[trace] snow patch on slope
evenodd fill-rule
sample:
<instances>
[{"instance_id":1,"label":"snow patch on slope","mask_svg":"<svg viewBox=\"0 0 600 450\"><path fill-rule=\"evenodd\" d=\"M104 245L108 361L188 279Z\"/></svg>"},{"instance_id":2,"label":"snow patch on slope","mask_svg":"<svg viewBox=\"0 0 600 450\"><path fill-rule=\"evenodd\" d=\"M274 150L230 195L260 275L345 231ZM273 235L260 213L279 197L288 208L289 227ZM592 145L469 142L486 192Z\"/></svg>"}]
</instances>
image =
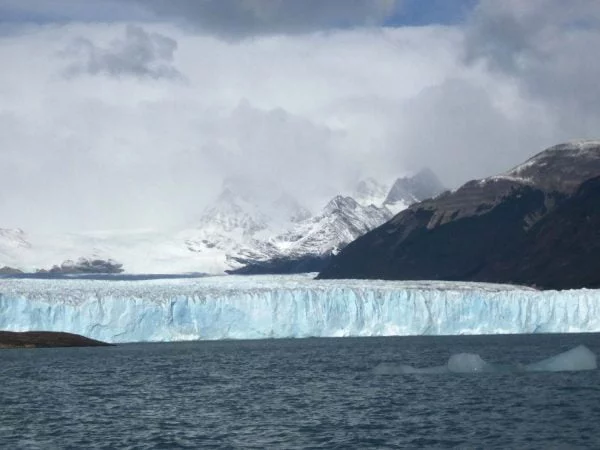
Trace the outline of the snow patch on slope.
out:
<instances>
[{"instance_id":1,"label":"snow patch on slope","mask_svg":"<svg viewBox=\"0 0 600 450\"><path fill-rule=\"evenodd\" d=\"M600 140L574 140L568 142L556 145L545 150L537 154L523 163L513 168L502 175L512 177L528 182L527 178L522 175L533 169L543 169L548 163L550 159L558 155L562 155L574 158L600 159Z\"/></svg>"}]
</instances>

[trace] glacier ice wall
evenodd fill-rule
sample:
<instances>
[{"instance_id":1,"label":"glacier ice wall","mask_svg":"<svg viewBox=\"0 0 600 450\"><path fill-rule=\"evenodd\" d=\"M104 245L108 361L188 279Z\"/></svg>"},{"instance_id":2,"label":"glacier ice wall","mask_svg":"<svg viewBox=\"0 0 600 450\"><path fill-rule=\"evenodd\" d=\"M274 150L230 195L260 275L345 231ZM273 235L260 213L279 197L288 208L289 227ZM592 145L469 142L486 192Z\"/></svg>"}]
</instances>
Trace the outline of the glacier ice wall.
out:
<instances>
[{"instance_id":1,"label":"glacier ice wall","mask_svg":"<svg viewBox=\"0 0 600 450\"><path fill-rule=\"evenodd\" d=\"M252 277L230 277L191 279L130 281L0 279L0 330L21 331L32 330L67 331L110 342L168 341L206 339L241 339L328 336L434 335L600 331L600 290L538 291L509 286L440 282L406 282L313 280L308 276Z\"/></svg>"}]
</instances>

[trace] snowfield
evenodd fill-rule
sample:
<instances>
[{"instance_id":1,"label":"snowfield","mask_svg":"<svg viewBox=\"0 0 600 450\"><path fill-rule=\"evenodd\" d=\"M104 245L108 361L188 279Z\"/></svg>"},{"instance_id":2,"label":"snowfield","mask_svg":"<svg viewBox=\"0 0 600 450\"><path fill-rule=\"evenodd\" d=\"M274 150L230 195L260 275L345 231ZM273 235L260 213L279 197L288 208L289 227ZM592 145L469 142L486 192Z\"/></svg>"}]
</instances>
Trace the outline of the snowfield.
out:
<instances>
[{"instance_id":1,"label":"snowfield","mask_svg":"<svg viewBox=\"0 0 600 450\"><path fill-rule=\"evenodd\" d=\"M299 276L229 276L192 279L168 279L136 281L0 279L0 329L11 331L41 330L70 332L109 342L173 341L207 339L244 339L355 336L432 335L562 332L600 332L600 290L538 291L521 287L473 283L364 281L360 280L313 280L311 275Z\"/></svg>"}]
</instances>

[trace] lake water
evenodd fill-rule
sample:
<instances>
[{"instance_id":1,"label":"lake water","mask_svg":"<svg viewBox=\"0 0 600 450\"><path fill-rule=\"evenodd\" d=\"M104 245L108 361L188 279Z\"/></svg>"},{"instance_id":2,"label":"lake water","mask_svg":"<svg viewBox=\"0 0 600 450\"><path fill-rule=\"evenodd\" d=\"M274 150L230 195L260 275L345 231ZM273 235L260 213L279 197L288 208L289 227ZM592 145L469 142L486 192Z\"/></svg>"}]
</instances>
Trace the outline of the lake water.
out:
<instances>
[{"instance_id":1,"label":"lake water","mask_svg":"<svg viewBox=\"0 0 600 450\"><path fill-rule=\"evenodd\" d=\"M375 370L380 365L408 364L419 367L443 365L451 355L463 352L477 353L488 362L503 364L529 363L583 344L595 353L600 354L600 335L542 335L317 339L140 344L103 348L0 350L0 448L287 448L570 448L600 448L600 371L545 373L411 374L384 375Z\"/></svg>"}]
</instances>

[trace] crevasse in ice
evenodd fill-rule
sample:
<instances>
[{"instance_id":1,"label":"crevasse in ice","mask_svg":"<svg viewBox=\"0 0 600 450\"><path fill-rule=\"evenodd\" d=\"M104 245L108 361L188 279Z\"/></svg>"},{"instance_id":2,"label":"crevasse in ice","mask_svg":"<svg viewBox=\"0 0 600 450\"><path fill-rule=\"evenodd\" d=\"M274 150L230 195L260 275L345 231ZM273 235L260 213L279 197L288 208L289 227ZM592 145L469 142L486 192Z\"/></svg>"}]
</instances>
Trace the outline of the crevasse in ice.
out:
<instances>
[{"instance_id":1,"label":"crevasse in ice","mask_svg":"<svg viewBox=\"0 0 600 450\"><path fill-rule=\"evenodd\" d=\"M600 290L542 291L511 286L441 282L395 282L348 280L314 280L307 276L274 276L230 277L133 281L0 279L0 329L16 331L34 330L67 331L110 342L168 341L206 339L244 339L325 336L450 335L472 334L600 331Z\"/></svg>"}]
</instances>

